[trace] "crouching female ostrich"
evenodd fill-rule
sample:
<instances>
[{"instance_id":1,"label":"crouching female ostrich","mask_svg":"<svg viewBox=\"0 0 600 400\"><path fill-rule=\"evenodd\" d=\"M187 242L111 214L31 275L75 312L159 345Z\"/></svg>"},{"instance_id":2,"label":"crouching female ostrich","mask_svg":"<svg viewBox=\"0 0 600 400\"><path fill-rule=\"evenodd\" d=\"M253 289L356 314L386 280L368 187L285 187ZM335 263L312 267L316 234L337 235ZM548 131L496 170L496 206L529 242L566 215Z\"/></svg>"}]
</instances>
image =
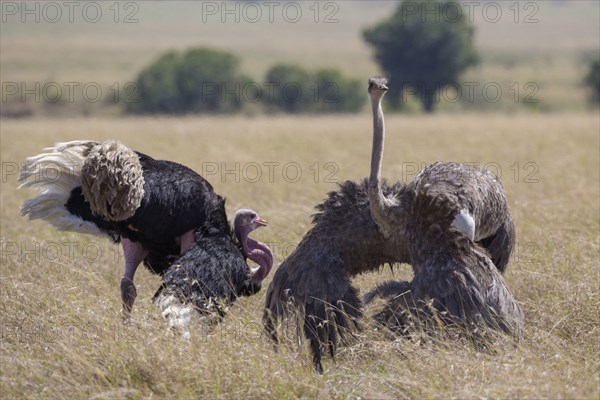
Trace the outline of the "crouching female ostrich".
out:
<instances>
[{"instance_id":1,"label":"crouching female ostrich","mask_svg":"<svg viewBox=\"0 0 600 400\"><path fill-rule=\"evenodd\" d=\"M45 153L27 159L20 177L20 188L31 187L41 193L37 196L24 202L21 212L31 219L42 219L59 229L84 233L107 235L115 241L122 243L125 261L125 273L121 280L121 295L125 316L129 315L136 296L136 291L133 279L137 268L142 260L152 272L161 274L171 266L172 262L194 242L194 230L209 221L216 224L213 229L227 231L229 227L224 216L223 199L215 193L210 183L191 169L174 162L157 160L128 148L116 141L97 142L93 141L75 141L54 145ZM207 219L215 210L223 214L221 218ZM266 266L256 273L266 276Z\"/></svg>"},{"instance_id":2,"label":"crouching female ostrich","mask_svg":"<svg viewBox=\"0 0 600 400\"><path fill-rule=\"evenodd\" d=\"M164 273L162 285L154 296L154 301L171 326L182 330L183 336L189 336L189 323L196 312L207 318L211 322L219 321L224 315L226 306L235 301L237 297L253 295L260 290L262 281L268 274L273 264L273 255L270 249L264 244L248 237L252 231L267 224L254 211L246 209L238 210L233 220L234 234L241 248L231 239L232 233L227 224L223 200L208 213L206 221L194 232L195 241L185 253L173 263L173 266ZM253 272L246 263L244 254L261 266Z\"/></svg>"},{"instance_id":3,"label":"crouching female ostrich","mask_svg":"<svg viewBox=\"0 0 600 400\"><path fill-rule=\"evenodd\" d=\"M385 78L372 78L369 82L369 92L373 103L374 125L373 149L369 195L372 214L384 236L408 238L410 257L415 275L412 282L389 282L367 295L369 301L379 292L392 299L378 317L393 314L397 322L407 318L406 310L393 312L395 306L415 304L422 312L425 304L431 301L435 310L444 313L446 319L462 325L487 326L520 336L522 314L500 273L505 270L514 242L514 228L502 187L497 177L488 171L456 163L435 163L425 168L409 186L406 197L400 201L385 195L379 187L379 183L384 137L384 127L381 100L387 89ZM493 259L476 241L488 246Z\"/></svg>"},{"instance_id":4,"label":"crouching female ostrich","mask_svg":"<svg viewBox=\"0 0 600 400\"><path fill-rule=\"evenodd\" d=\"M411 184L397 183L391 186L381 182L381 161L383 153L384 130L381 100L387 88L387 81L371 77L368 90L373 107L373 152L371 178L360 183L345 182L316 208L319 212L313 217L313 226L305 235L297 247L276 271L267 292L263 322L268 335L277 343L277 323L294 315L300 319L313 356L315 370L322 372L321 354L324 347L334 356L337 339L358 326L362 306L357 289L351 285L350 278L356 274L377 269L385 263L411 263L409 238L418 239L408 234L410 214L404 212L401 217L388 222L389 207L402 211L409 207L413 192L418 185L426 185L432 192L441 193L450 190L449 196L458 202L460 212L454 217L453 226L486 248L497 268L502 271L506 268L514 242L514 230L500 184L493 174L486 171L454 163L436 163L427 168Z\"/></svg>"},{"instance_id":5,"label":"crouching female ostrich","mask_svg":"<svg viewBox=\"0 0 600 400\"><path fill-rule=\"evenodd\" d=\"M455 226L455 218L460 211L453 199L423 189L412 193L408 212L412 216L406 220L410 246L410 255L416 274L411 282L387 281L365 295L364 300L367 305L377 296L388 298L388 303L374 316L377 322L399 333L409 334L412 327L426 325L434 321L441 321L445 324L463 327L470 333L481 338L484 327L502 331L517 338L522 335L522 312L500 273L490 259L487 252Z\"/></svg>"}]
</instances>

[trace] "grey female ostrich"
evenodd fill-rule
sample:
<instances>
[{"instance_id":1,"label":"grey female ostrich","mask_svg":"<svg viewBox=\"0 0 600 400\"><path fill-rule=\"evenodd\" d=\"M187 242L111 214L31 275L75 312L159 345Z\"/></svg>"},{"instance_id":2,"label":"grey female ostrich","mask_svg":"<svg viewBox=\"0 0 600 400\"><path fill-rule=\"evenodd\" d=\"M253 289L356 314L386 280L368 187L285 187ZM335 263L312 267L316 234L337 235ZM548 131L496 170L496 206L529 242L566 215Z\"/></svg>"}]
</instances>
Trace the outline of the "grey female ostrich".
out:
<instances>
[{"instance_id":1,"label":"grey female ostrich","mask_svg":"<svg viewBox=\"0 0 600 400\"><path fill-rule=\"evenodd\" d=\"M499 272L505 270L514 242L514 229L502 186L496 176L486 170L455 163L435 163L425 168L409 186L403 199L387 197L379 186L384 143L384 122L381 101L387 89L385 78L371 78L368 82L374 117L373 146L369 195L372 214L384 237L399 237L408 239L411 260L415 276L411 283L386 283L378 289L387 296L398 295L405 302L407 294L412 296L415 304L424 304L433 299L435 309L447 312L449 318L468 324L482 322L491 327L499 327L506 332L520 335L521 312ZM488 253L476 243L478 241L487 246L496 267L488 257ZM366 298L371 299L375 296L371 292Z\"/></svg>"},{"instance_id":2,"label":"grey female ostrich","mask_svg":"<svg viewBox=\"0 0 600 400\"><path fill-rule=\"evenodd\" d=\"M226 306L235 301L237 297L253 295L260 290L262 281L269 272L273 263L273 254L267 246L248 237L251 232L267 223L254 211L246 209L237 210L233 222L235 235L238 239L243 251L230 239L232 234L229 229L223 229L229 225L224 219L224 201L209 213L206 220L194 233L195 241L182 256L163 274L163 283L154 296L154 301L173 327L181 329L184 336L189 336L189 324L194 313L199 313L211 322L218 322L225 314ZM253 271L247 266L244 253L255 260L261 259L261 265L267 265L265 270Z\"/></svg>"},{"instance_id":3,"label":"grey female ostrich","mask_svg":"<svg viewBox=\"0 0 600 400\"><path fill-rule=\"evenodd\" d=\"M346 181L323 202L316 207L318 211L313 218L313 226L304 236L298 246L283 262L277 270L267 291L263 321L265 329L270 337L277 343L277 323L291 316L299 316L311 349L315 370L322 372L321 356L323 347L328 348L331 355L335 353L338 336L343 340L345 334L358 327L362 306L357 289L351 285L350 278L357 274L378 269L385 263L411 263L409 241L406 229L381 229L373 215L369 199L372 186L377 190L376 202L383 201L386 205L408 204L414 184L406 185L400 182L390 185L380 182L380 166L383 149L383 116L379 102L386 89L386 81L374 78L369 81L369 93L375 102L374 110L373 160L375 185L366 179L360 183ZM475 221L463 211L454 223L458 228L481 241L481 245L489 251L498 269L505 269L511 253L514 233L509 215L502 228L492 227L477 221L495 221L496 209L477 208L478 217ZM419 175L420 182L434 186L453 178L476 185L475 180L480 179L477 169L463 168L453 163L435 163ZM463 198L466 204L479 204L477 199Z\"/></svg>"},{"instance_id":4,"label":"grey female ostrich","mask_svg":"<svg viewBox=\"0 0 600 400\"><path fill-rule=\"evenodd\" d=\"M32 219L42 219L59 229L84 233L107 235L123 246L125 261L125 273L121 280L121 295L125 316L129 315L136 296L136 291L133 279L137 268L142 261L155 273L161 274L171 266L172 262L194 242L194 230L209 221L215 224L214 229L226 232L230 229L227 223L223 199L215 193L210 183L191 169L174 162L157 160L128 148L116 141L97 142L93 141L75 141L54 145L44 153L27 159L21 174L21 188L31 187L40 192L40 196L24 201L22 213ZM256 273L255 283L264 278L270 269L264 258L255 258L251 248L247 256L261 266ZM217 212L219 217L207 218ZM231 234L229 239L234 243L235 239ZM236 232L240 229L234 226Z\"/></svg>"},{"instance_id":5,"label":"grey female ostrich","mask_svg":"<svg viewBox=\"0 0 600 400\"><path fill-rule=\"evenodd\" d=\"M453 199L436 193L431 195L426 188L412 193L408 211L411 215L406 224L411 249L410 253L413 267L417 272L411 282L387 281L365 295L364 300L367 305L377 296L388 298L388 302L374 317L377 322L401 334L410 334L412 327L426 325L439 320L445 324L463 327L475 337L485 337L484 327L499 330L518 338L522 335L522 312L500 273L491 261L488 252L455 227L455 219L460 210Z\"/></svg>"},{"instance_id":6,"label":"grey female ostrich","mask_svg":"<svg viewBox=\"0 0 600 400\"><path fill-rule=\"evenodd\" d=\"M493 262L501 272L505 271L514 245L515 235L514 226L502 185L497 177L491 172L485 169L458 163L446 162L436 162L423 169L408 186L406 193L418 192L426 187L430 196L442 195L452 200L459 210L452 224L473 240L480 243L490 252ZM406 209L408 202L404 199L387 196L380 189L381 173L385 136L384 116L381 102L387 90L387 79L373 77L368 80L368 88L373 114L373 139L371 165L369 184L369 198L372 214L384 237L393 237L406 238L408 216Z\"/></svg>"}]
</instances>

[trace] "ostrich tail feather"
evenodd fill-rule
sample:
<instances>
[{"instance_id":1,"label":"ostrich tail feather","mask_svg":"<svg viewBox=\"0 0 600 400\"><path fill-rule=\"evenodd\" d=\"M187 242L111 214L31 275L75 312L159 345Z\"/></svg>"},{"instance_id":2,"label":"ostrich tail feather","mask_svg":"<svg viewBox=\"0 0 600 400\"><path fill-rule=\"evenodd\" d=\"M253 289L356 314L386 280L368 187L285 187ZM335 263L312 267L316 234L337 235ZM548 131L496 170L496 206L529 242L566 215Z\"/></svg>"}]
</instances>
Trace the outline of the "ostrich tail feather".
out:
<instances>
[{"instance_id":1,"label":"ostrich tail feather","mask_svg":"<svg viewBox=\"0 0 600 400\"><path fill-rule=\"evenodd\" d=\"M81 171L86 157L90 150L100 143L93 141L74 141L70 142L57 143L54 147L50 147L43 149L47 152L27 158L23 165L19 179L22 183L19 188L31 187L40 192L65 188L71 189L80 185L81 181Z\"/></svg>"},{"instance_id":2,"label":"ostrich tail feather","mask_svg":"<svg viewBox=\"0 0 600 400\"><path fill-rule=\"evenodd\" d=\"M184 338L190 338L190 326L195 312L192 306L188 304L184 304L175 296L171 294L166 294L161 292L156 294L153 301L160 311L162 315L168 322L171 329L179 330Z\"/></svg>"},{"instance_id":3,"label":"ostrich tail feather","mask_svg":"<svg viewBox=\"0 0 600 400\"><path fill-rule=\"evenodd\" d=\"M99 235L101 232L96 225L70 213L65 206L72 190L81 185L81 172L86 157L89 152L98 142L84 140L58 143L53 147L46 148L44 153L27 158L22 168L19 180L21 183L18 189L31 188L38 192L38 196L25 201L21 209L21 215L26 216L31 220L41 219L49 223L59 230L65 230Z\"/></svg>"},{"instance_id":4,"label":"ostrich tail feather","mask_svg":"<svg viewBox=\"0 0 600 400\"><path fill-rule=\"evenodd\" d=\"M210 298L203 309L199 309L196 305L182 300L170 290L161 287L152 300L155 305L159 310L162 316L167 320L170 329L180 332L185 339L190 338L190 329L195 320L200 323L201 331L209 332L216 324L222 320L222 315L217 311L218 305Z\"/></svg>"}]
</instances>

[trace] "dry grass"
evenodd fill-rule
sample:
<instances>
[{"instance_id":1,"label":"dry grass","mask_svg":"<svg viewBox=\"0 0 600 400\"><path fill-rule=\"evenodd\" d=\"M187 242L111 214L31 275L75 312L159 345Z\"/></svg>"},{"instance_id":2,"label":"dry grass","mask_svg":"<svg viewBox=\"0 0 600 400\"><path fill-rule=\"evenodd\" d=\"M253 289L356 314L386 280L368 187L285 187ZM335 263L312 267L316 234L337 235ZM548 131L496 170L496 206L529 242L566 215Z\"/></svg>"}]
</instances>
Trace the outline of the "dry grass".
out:
<instances>
[{"instance_id":1,"label":"dry grass","mask_svg":"<svg viewBox=\"0 0 600 400\"><path fill-rule=\"evenodd\" d=\"M599 123L597 115L575 114L532 116L486 116L389 117L384 176L412 179L411 167L436 160L453 160L488 164L501 173L518 229L518 249L505 277L526 312L526 338L516 346L505 345L494 356L453 341L422 345L402 340L391 341L369 327L353 345L340 349L336 364L325 359L326 374L318 376L312 372L307 351L284 347L277 353L259 331L264 292L238 301L216 332L206 332L199 326L189 342L169 332L150 300L160 280L142 268L137 275L138 298L130 325L121 324L118 283L122 270L122 251L105 240L54 231L41 222L28 222L17 214L21 202L32 194L17 190L13 168L27 156L38 153L41 148L59 140L116 138L141 151L187 164L202 173L223 162L230 170L240 163L239 182L234 174L208 176L218 192L228 197L228 212L242 206L253 207L272 223L268 228L257 231L256 237L273 245L277 265L307 229L312 208L336 184L325 182L325 173L337 168L332 180L359 179L367 174L370 151L370 119L368 115L313 118L272 118L101 119L2 121L2 166L1 215L2 261L0 291L0 393L6 398L380 398L598 398L600 349L599 228ZM388 269L380 273L361 276L354 281L362 292L392 275ZM410 278L409 267L403 265L393 276ZM270 180L266 162L279 162ZM293 182L297 165L303 171L300 180ZM262 176L256 180L256 163L262 167ZM315 182L314 167L321 172Z\"/></svg>"}]
</instances>

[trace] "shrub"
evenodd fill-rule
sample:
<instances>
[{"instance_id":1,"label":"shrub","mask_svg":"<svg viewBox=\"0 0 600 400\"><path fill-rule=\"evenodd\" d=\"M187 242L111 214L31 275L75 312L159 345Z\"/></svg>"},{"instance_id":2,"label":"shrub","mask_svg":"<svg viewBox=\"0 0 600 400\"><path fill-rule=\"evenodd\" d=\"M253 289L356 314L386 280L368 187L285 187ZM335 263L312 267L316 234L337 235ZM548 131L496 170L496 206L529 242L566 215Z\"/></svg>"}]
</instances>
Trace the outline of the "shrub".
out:
<instances>
[{"instance_id":1,"label":"shrub","mask_svg":"<svg viewBox=\"0 0 600 400\"><path fill-rule=\"evenodd\" d=\"M272 67L266 74L266 84L270 91L268 96L264 96L263 100L269 108L290 113L330 113L358 111L364 104L366 97L366 92L359 81L345 78L337 69L321 69L312 73L298 66L281 64Z\"/></svg>"},{"instance_id":2,"label":"shrub","mask_svg":"<svg viewBox=\"0 0 600 400\"><path fill-rule=\"evenodd\" d=\"M140 113L171 113L178 114L192 112L218 112L235 111L241 107L241 99L237 90L242 81L248 80L237 73L239 62L236 57L228 53L205 48L194 48L182 54L170 52L162 56L139 74L135 82L138 92L138 101L126 105L126 111Z\"/></svg>"},{"instance_id":3,"label":"shrub","mask_svg":"<svg viewBox=\"0 0 600 400\"><path fill-rule=\"evenodd\" d=\"M600 103L600 56L597 56L593 59L592 59L589 65L589 69L584 79L584 84L589 88L590 92L590 102L594 104Z\"/></svg>"}]
</instances>

